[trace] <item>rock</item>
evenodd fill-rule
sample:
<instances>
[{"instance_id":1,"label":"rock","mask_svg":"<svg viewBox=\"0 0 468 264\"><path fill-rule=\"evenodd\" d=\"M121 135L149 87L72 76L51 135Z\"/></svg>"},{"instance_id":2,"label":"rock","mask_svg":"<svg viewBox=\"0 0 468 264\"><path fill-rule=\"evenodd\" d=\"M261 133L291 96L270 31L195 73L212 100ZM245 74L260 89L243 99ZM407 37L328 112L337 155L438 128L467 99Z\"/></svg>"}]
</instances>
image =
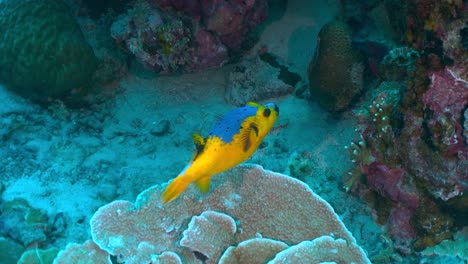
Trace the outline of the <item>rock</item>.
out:
<instances>
[{"instance_id":1,"label":"rock","mask_svg":"<svg viewBox=\"0 0 468 264\"><path fill-rule=\"evenodd\" d=\"M155 136L157 136L159 137L167 134L170 133L171 127L170 121L168 120L161 120L155 127L151 129L150 133Z\"/></svg>"},{"instance_id":2,"label":"rock","mask_svg":"<svg viewBox=\"0 0 468 264\"><path fill-rule=\"evenodd\" d=\"M228 85L226 91L225 98L228 103L238 106L244 105L250 101L256 101L270 99L276 97L287 95L293 92L294 88L293 86L280 79L281 69L273 66L258 57L246 60L234 68L229 75L228 80Z\"/></svg>"}]
</instances>

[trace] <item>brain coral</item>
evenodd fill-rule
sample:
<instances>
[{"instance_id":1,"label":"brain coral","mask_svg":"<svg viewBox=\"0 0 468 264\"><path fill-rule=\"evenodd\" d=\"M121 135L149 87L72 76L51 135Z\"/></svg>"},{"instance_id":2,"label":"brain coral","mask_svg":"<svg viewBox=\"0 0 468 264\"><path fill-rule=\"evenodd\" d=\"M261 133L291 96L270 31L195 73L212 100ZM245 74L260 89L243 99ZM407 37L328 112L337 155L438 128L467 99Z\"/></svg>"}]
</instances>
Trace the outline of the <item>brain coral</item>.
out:
<instances>
[{"instance_id":1,"label":"brain coral","mask_svg":"<svg viewBox=\"0 0 468 264\"><path fill-rule=\"evenodd\" d=\"M89 84L97 64L93 51L84 38L79 26L73 17L67 5L60 0L2 0L0 4L0 34L2 38L0 45L0 81L19 94L37 101L44 101L51 97L62 97L74 89L82 88Z\"/></svg>"},{"instance_id":2,"label":"brain coral","mask_svg":"<svg viewBox=\"0 0 468 264\"><path fill-rule=\"evenodd\" d=\"M318 43L313 61L310 63L308 72L309 76L311 93L322 106L328 110L333 112L337 112L345 110L362 88L362 83L363 63L360 61L359 56L353 49L351 42L351 33L346 24L339 21L333 21L324 25L318 35Z\"/></svg>"}]
</instances>

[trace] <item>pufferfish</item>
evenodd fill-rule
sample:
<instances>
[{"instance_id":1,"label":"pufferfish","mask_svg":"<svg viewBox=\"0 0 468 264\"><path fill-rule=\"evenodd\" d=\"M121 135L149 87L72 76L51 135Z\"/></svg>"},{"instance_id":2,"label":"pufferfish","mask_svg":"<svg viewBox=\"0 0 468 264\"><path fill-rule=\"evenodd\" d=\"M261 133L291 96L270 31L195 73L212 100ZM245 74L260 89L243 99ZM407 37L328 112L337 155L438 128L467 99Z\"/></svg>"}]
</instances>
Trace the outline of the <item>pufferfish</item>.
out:
<instances>
[{"instance_id":1,"label":"pufferfish","mask_svg":"<svg viewBox=\"0 0 468 264\"><path fill-rule=\"evenodd\" d=\"M163 203L165 204L170 202L177 198L191 183L195 183L198 188L203 192L207 192L210 186L210 180L212 176L227 170L249 159L272 128L279 114L279 109L276 104L270 103L263 105L249 101L246 106L235 109L225 115L217 122L209 133L208 137L204 138L198 134L193 134L193 139L196 147L196 151L192 159L179 175L171 182L162 195Z\"/></svg>"}]
</instances>

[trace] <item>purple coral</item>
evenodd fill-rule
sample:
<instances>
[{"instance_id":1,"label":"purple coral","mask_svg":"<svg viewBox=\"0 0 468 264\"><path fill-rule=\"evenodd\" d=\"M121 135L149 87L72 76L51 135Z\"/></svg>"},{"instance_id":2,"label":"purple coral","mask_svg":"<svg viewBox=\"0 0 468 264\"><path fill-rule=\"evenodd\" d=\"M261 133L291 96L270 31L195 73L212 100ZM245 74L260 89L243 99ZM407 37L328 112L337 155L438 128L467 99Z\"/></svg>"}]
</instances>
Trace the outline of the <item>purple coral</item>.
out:
<instances>
[{"instance_id":1,"label":"purple coral","mask_svg":"<svg viewBox=\"0 0 468 264\"><path fill-rule=\"evenodd\" d=\"M404 205L412 209L416 209L419 205L419 199L414 184L409 183L407 179L405 182L405 177L407 177L407 172L401 168L390 168L386 165L378 161L376 161L368 165L361 165L364 174L366 174L368 186L369 184L372 189L376 190L393 201Z\"/></svg>"},{"instance_id":2,"label":"purple coral","mask_svg":"<svg viewBox=\"0 0 468 264\"><path fill-rule=\"evenodd\" d=\"M235 1L225 1L203 0L198 1L178 0L154 0L145 2L141 1L134 3L133 7L115 21L111 28L111 35L118 43L122 43L142 64L157 72L167 73L176 72L181 70L194 71L210 68L219 67L229 61L229 53L233 51L237 52L242 48L251 29L265 20L267 12L267 0Z\"/></svg>"},{"instance_id":3,"label":"purple coral","mask_svg":"<svg viewBox=\"0 0 468 264\"><path fill-rule=\"evenodd\" d=\"M412 209L404 207L396 207L391 210L390 215L388 222L389 230L390 234L394 240L394 247L400 252L409 255L411 252L411 245L412 240L416 238L416 234L410 224L410 220L414 213Z\"/></svg>"},{"instance_id":4,"label":"purple coral","mask_svg":"<svg viewBox=\"0 0 468 264\"><path fill-rule=\"evenodd\" d=\"M202 11L202 19L207 29L216 33L227 47L236 50L241 48L248 32L251 29L265 20L267 16L267 1L261 0L255 0L241 1L237 0L233 1L215 0L200 0Z\"/></svg>"},{"instance_id":5,"label":"purple coral","mask_svg":"<svg viewBox=\"0 0 468 264\"><path fill-rule=\"evenodd\" d=\"M204 30L199 30L195 36L195 41L194 60L188 67L194 70L199 69L210 68L214 68L219 67L225 64L228 60L228 49L222 44L218 38L208 31Z\"/></svg>"},{"instance_id":6,"label":"purple coral","mask_svg":"<svg viewBox=\"0 0 468 264\"><path fill-rule=\"evenodd\" d=\"M461 123L463 112L468 102L468 81L461 76L468 74L465 69L457 67L448 67L442 70L430 73L431 84L429 90L424 93L423 100L425 106L431 110L433 115L428 121L433 133L433 137L444 146L448 154L458 154L467 159L468 157L468 148L464 142L463 135L463 128Z\"/></svg>"}]
</instances>

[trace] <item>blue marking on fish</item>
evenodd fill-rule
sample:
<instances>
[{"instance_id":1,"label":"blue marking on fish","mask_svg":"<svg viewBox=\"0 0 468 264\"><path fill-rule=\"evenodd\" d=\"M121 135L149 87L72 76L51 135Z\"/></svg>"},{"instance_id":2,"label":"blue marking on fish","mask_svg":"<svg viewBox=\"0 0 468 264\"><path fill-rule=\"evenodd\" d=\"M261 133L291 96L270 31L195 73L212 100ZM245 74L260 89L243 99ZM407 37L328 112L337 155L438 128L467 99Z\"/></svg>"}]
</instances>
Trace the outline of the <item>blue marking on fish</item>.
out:
<instances>
[{"instance_id":1,"label":"blue marking on fish","mask_svg":"<svg viewBox=\"0 0 468 264\"><path fill-rule=\"evenodd\" d=\"M222 117L214 126L210 132L208 136L216 136L222 139L226 143L232 142L234 135L240 133L241 125L247 117L255 116L258 109L258 106L246 105L246 106L235 109L229 112Z\"/></svg>"}]
</instances>

